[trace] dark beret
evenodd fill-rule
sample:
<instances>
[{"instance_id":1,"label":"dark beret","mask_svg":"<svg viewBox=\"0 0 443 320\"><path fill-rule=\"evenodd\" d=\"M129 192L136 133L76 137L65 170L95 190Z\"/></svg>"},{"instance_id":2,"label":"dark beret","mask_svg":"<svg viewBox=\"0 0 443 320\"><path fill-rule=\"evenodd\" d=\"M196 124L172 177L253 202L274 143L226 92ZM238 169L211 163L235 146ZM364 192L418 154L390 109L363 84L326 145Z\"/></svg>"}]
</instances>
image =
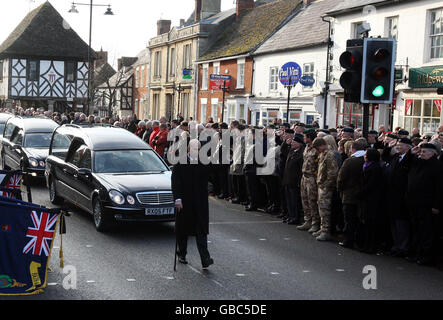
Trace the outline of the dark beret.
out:
<instances>
[{"instance_id":1,"label":"dark beret","mask_svg":"<svg viewBox=\"0 0 443 320\"><path fill-rule=\"evenodd\" d=\"M285 129L285 133L294 134L294 130L292 129Z\"/></svg>"},{"instance_id":2,"label":"dark beret","mask_svg":"<svg viewBox=\"0 0 443 320\"><path fill-rule=\"evenodd\" d=\"M435 145L431 143L425 143L421 145L420 148L423 149L432 149L436 151L437 151L437 149L436 145Z\"/></svg>"},{"instance_id":3,"label":"dark beret","mask_svg":"<svg viewBox=\"0 0 443 320\"><path fill-rule=\"evenodd\" d=\"M333 128L332 128L328 130L331 132L329 133L337 133L338 132L337 129Z\"/></svg>"},{"instance_id":4,"label":"dark beret","mask_svg":"<svg viewBox=\"0 0 443 320\"><path fill-rule=\"evenodd\" d=\"M408 138L402 138L397 141L405 144L412 145L412 141Z\"/></svg>"},{"instance_id":5,"label":"dark beret","mask_svg":"<svg viewBox=\"0 0 443 320\"><path fill-rule=\"evenodd\" d=\"M330 130L326 129L320 129L321 132L328 134L330 134Z\"/></svg>"},{"instance_id":6,"label":"dark beret","mask_svg":"<svg viewBox=\"0 0 443 320\"><path fill-rule=\"evenodd\" d=\"M345 128L344 127L343 132L351 133L354 133L354 129L350 128Z\"/></svg>"},{"instance_id":7,"label":"dark beret","mask_svg":"<svg viewBox=\"0 0 443 320\"><path fill-rule=\"evenodd\" d=\"M307 127L306 126L304 123L298 123L297 126L303 127Z\"/></svg>"},{"instance_id":8,"label":"dark beret","mask_svg":"<svg viewBox=\"0 0 443 320\"><path fill-rule=\"evenodd\" d=\"M309 128L305 130L304 133L305 134L315 134L316 132L314 128Z\"/></svg>"},{"instance_id":9,"label":"dark beret","mask_svg":"<svg viewBox=\"0 0 443 320\"><path fill-rule=\"evenodd\" d=\"M294 136L293 140L302 144L304 144L304 138L302 134L297 133L295 134L294 135Z\"/></svg>"},{"instance_id":10,"label":"dark beret","mask_svg":"<svg viewBox=\"0 0 443 320\"><path fill-rule=\"evenodd\" d=\"M395 139L398 139L398 136L392 133L388 133L387 136L388 137Z\"/></svg>"},{"instance_id":11,"label":"dark beret","mask_svg":"<svg viewBox=\"0 0 443 320\"><path fill-rule=\"evenodd\" d=\"M378 135L378 132L375 130L371 130L367 133L369 134L373 134Z\"/></svg>"},{"instance_id":12,"label":"dark beret","mask_svg":"<svg viewBox=\"0 0 443 320\"><path fill-rule=\"evenodd\" d=\"M406 130L399 130L398 133L398 135L404 135L409 136L409 132Z\"/></svg>"},{"instance_id":13,"label":"dark beret","mask_svg":"<svg viewBox=\"0 0 443 320\"><path fill-rule=\"evenodd\" d=\"M290 124L288 123L285 123L281 124L281 125L287 128L290 128Z\"/></svg>"}]
</instances>

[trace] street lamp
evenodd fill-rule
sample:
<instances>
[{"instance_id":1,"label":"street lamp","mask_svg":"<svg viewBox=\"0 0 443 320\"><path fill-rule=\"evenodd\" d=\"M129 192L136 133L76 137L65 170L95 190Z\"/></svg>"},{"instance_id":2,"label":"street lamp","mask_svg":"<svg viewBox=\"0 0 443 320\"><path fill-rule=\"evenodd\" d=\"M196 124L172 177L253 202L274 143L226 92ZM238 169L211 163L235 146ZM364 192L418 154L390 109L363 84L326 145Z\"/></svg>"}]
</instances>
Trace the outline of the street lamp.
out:
<instances>
[{"instance_id":1,"label":"street lamp","mask_svg":"<svg viewBox=\"0 0 443 320\"><path fill-rule=\"evenodd\" d=\"M87 104L87 108L88 108L87 112L89 112L90 105L91 87L91 65L90 52L92 36L92 10L94 6L101 7L107 7L107 9L104 15L115 15L112 11L111 6L110 4L106 5L102 4L93 4L93 0L91 0L90 3L80 3L72 2L72 4L71 9L67 12L72 13L79 13L76 7L76 5L90 6L90 15L89 36L88 57L88 87Z\"/></svg>"}]
</instances>

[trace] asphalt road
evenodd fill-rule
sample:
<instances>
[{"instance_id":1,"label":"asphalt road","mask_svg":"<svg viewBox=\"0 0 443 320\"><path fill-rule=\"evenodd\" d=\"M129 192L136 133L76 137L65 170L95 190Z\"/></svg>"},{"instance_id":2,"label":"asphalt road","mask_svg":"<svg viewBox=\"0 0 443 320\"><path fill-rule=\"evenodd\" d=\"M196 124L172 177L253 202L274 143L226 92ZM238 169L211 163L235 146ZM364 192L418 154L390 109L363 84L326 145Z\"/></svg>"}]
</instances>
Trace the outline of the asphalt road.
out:
<instances>
[{"instance_id":1,"label":"asphalt road","mask_svg":"<svg viewBox=\"0 0 443 320\"><path fill-rule=\"evenodd\" d=\"M48 273L48 286L43 294L19 298L27 300L49 299L54 300L83 300L87 299L102 300L117 299L130 300L250 300L341 299L443 299L443 270L435 267L424 267L409 263L402 259L385 256L369 255L343 248L332 242L322 243L315 240L309 233L296 230L295 226L287 225L267 214L245 212L242 207L210 198L210 222L209 249L216 263L206 271L202 270L194 239L190 239L188 247L188 265L177 264L177 272L173 272L174 243L173 223L137 224L133 223L120 225L115 231L105 234L96 232L91 216L83 211L74 209L72 216L67 218L67 233L63 238L64 264L70 268L75 267L77 278L76 289L63 289L63 280L67 276L59 266L60 237L55 241L50 264L52 271ZM363 286L363 268L369 265L376 267L377 289L366 290ZM34 185L32 193L34 202L51 207L44 183Z\"/></svg>"}]
</instances>

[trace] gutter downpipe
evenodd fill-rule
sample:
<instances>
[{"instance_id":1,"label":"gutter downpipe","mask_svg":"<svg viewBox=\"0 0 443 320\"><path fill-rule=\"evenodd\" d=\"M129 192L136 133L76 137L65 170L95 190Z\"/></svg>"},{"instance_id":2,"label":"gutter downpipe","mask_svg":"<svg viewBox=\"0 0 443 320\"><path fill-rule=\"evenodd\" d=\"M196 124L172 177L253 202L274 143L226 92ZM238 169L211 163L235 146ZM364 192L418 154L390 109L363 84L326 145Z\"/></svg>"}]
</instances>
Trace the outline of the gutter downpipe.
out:
<instances>
[{"instance_id":1,"label":"gutter downpipe","mask_svg":"<svg viewBox=\"0 0 443 320\"><path fill-rule=\"evenodd\" d=\"M327 120L328 96L330 87L329 88L330 82L329 84L330 74L330 50L333 45L333 43L331 39L331 21L329 20L325 20L325 16L321 16L323 22L327 22L329 24L328 39L327 57L326 70L326 75L324 93L324 102L323 129L328 129Z\"/></svg>"}]
</instances>

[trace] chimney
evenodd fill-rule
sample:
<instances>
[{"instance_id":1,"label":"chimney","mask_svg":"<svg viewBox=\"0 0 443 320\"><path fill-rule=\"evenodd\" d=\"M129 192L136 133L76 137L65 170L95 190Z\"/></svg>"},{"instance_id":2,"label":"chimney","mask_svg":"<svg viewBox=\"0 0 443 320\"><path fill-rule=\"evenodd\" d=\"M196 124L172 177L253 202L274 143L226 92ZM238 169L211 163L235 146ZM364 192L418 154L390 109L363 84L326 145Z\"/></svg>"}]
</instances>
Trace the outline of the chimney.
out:
<instances>
[{"instance_id":1,"label":"chimney","mask_svg":"<svg viewBox=\"0 0 443 320\"><path fill-rule=\"evenodd\" d=\"M183 27L185 24L185 19L180 19L180 27Z\"/></svg>"},{"instance_id":2,"label":"chimney","mask_svg":"<svg viewBox=\"0 0 443 320\"><path fill-rule=\"evenodd\" d=\"M304 7L308 6L309 4L315 1L316 0L303 0Z\"/></svg>"},{"instance_id":3,"label":"chimney","mask_svg":"<svg viewBox=\"0 0 443 320\"><path fill-rule=\"evenodd\" d=\"M202 0L195 0L195 16L194 21L196 22L200 20L202 5Z\"/></svg>"},{"instance_id":4,"label":"chimney","mask_svg":"<svg viewBox=\"0 0 443 320\"><path fill-rule=\"evenodd\" d=\"M120 71L122 66L122 60L120 57L117 62L118 67L117 65L118 70L117 68L117 70Z\"/></svg>"},{"instance_id":5,"label":"chimney","mask_svg":"<svg viewBox=\"0 0 443 320\"><path fill-rule=\"evenodd\" d=\"M246 10L254 8L254 0L237 0L236 13L236 20L238 21L240 15Z\"/></svg>"},{"instance_id":6,"label":"chimney","mask_svg":"<svg viewBox=\"0 0 443 320\"><path fill-rule=\"evenodd\" d=\"M157 35L159 35L164 34L169 32L171 28L171 20L158 20L157 23Z\"/></svg>"},{"instance_id":7,"label":"chimney","mask_svg":"<svg viewBox=\"0 0 443 320\"><path fill-rule=\"evenodd\" d=\"M106 63L107 63L108 59L108 52L101 49L99 52L95 52L97 53L97 58L94 63L94 67L95 69L101 66Z\"/></svg>"},{"instance_id":8,"label":"chimney","mask_svg":"<svg viewBox=\"0 0 443 320\"><path fill-rule=\"evenodd\" d=\"M221 0L200 0L202 1L201 5L201 9L200 20L203 20L221 12Z\"/></svg>"}]
</instances>

